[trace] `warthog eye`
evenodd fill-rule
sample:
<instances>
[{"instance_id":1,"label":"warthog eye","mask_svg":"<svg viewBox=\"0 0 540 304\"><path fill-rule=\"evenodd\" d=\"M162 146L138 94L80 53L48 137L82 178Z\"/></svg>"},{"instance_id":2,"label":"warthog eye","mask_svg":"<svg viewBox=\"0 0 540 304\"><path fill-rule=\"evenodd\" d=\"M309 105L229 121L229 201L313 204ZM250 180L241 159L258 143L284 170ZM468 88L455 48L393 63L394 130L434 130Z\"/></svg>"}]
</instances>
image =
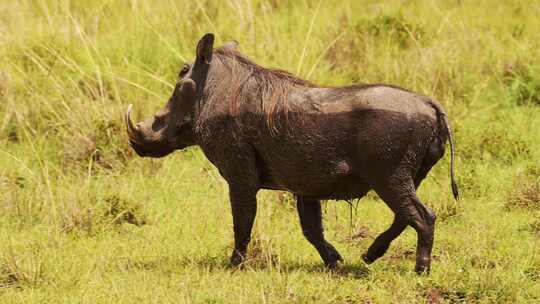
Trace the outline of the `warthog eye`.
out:
<instances>
[{"instance_id":1,"label":"warthog eye","mask_svg":"<svg viewBox=\"0 0 540 304\"><path fill-rule=\"evenodd\" d=\"M185 63L182 68L180 72L179 73L179 78L182 78L190 69L190 65L186 63Z\"/></svg>"}]
</instances>

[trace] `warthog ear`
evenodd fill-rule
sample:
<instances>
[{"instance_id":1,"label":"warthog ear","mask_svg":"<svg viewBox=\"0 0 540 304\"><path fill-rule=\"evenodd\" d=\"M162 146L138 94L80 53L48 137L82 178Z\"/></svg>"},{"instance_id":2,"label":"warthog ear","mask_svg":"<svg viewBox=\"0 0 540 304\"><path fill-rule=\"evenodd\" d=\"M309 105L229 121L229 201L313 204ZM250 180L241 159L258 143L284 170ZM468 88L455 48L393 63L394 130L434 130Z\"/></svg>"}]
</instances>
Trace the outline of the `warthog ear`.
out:
<instances>
[{"instance_id":1,"label":"warthog ear","mask_svg":"<svg viewBox=\"0 0 540 304\"><path fill-rule=\"evenodd\" d=\"M196 54L196 61L198 62L205 63L209 64L211 62L212 58L212 54L214 39L214 35L211 33L206 33L200 40L197 45Z\"/></svg>"}]
</instances>

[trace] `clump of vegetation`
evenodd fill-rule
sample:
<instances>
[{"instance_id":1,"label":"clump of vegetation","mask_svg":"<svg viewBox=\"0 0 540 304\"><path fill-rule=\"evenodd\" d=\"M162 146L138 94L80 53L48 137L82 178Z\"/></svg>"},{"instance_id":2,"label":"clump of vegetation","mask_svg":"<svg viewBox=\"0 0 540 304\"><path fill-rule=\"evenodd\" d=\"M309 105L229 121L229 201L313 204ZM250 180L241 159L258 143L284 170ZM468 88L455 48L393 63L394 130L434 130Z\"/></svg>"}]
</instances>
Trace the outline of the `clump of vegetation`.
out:
<instances>
[{"instance_id":1,"label":"clump of vegetation","mask_svg":"<svg viewBox=\"0 0 540 304\"><path fill-rule=\"evenodd\" d=\"M534 221L534 222L530 224L530 227L533 232L536 236L540 238L540 213L538 216L539 218Z\"/></svg>"},{"instance_id":2,"label":"clump of vegetation","mask_svg":"<svg viewBox=\"0 0 540 304\"><path fill-rule=\"evenodd\" d=\"M273 243L271 239L267 237L263 237L257 234L250 243L249 248L247 260L244 264L246 266L256 268L272 268L279 267L280 263L279 257L274 251L273 247Z\"/></svg>"},{"instance_id":3,"label":"clump of vegetation","mask_svg":"<svg viewBox=\"0 0 540 304\"><path fill-rule=\"evenodd\" d=\"M0 269L0 288L6 288L15 286L20 280L19 276L10 269L6 264L2 263L3 264L1 268Z\"/></svg>"},{"instance_id":4,"label":"clump of vegetation","mask_svg":"<svg viewBox=\"0 0 540 304\"><path fill-rule=\"evenodd\" d=\"M493 269L497 267L497 262L492 260L489 258L485 256L474 254L469 258L470 261L470 265L475 268L484 269Z\"/></svg>"},{"instance_id":5,"label":"clump of vegetation","mask_svg":"<svg viewBox=\"0 0 540 304\"><path fill-rule=\"evenodd\" d=\"M131 148L126 144L127 140L123 137L118 135L123 133L124 127L121 120L101 118L92 124L92 129L86 130L82 133L74 133L66 135L64 142L63 160L63 165L68 168L74 166L80 166L87 167L90 162L104 169L122 168L128 160L132 158L134 154Z\"/></svg>"},{"instance_id":6,"label":"clump of vegetation","mask_svg":"<svg viewBox=\"0 0 540 304\"><path fill-rule=\"evenodd\" d=\"M463 205L458 202L454 201L452 197L452 199L441 199L438 204L432 205L434 211L437 217L437 221L445 221L458 215L463 212Z\"/></svg>"},{"instance_id":7,"label":"clump of vegetation","mask_svg":"<svg viewBox=\"0 0 540 304\"><path fill-rule=\"evenodd\" d=\"M0 71L0 100L4 100L3 99L6 94L9 87L9 78L7 74L3 71Z\"/></svg>"},{"instance_id":8,"label":"clump of vegetation","mask_svg":"<svg viewBox=\"0 0 540 304\"><path fill-rule=\"evenodd\" d=\"M540 171L537 167L531 166L524 171L517 174L512 185L507 194L507 201L505 206L508 210L517 209L524 209L532 211L540 211Z\"/></svg>"},{"instance_id":9,"label":"clump of vegetation","mask_svg":"<svg viewBox=\"0 0 540 304\"><path fill-rule=\"evenodd\" d=\"M43 278L43 266L41 261L34 261L36 259L11 257L0 258L0 295L2 288L11 288L15 287L21 289L27 287L33 287L40 283Z\"/></svg>"},{"instance_id":10,"label":"clump of vegetation","mask_svg":"<svg viewBox=\"0 0 540 304\"><path fill-rule=\"evenodd\" d=\"M540 262L536 261L537 262L533 262L524 272L525 276L531 280L536 282L540 281Z\"/></svg>"},{"instance_id":11,"label":"clump of vegetation","mask_svg":"<svg viewBox=\"0 0 540 304\"><path fill-rule=\"evenodd\" d=\"M342 32L344 27L347 34L333 45L331 45L325 57L331 63L331 69L344 70L351 73L346 76L356 83L362 83L366 82L366 71L376 66L378 62L374 60L373 56L378 56L375 50L386 49L390 53L396 52L396 50L388 50L388 44L395 45L399 48L404 49L408 48L414 45L418 45L425 40L426 32L423 26L404 17L401 13L387 14L382 13L370 18L363 18L356 21L353 25L343 26L339 27L338 31Z\"/></svg>"},{"instance_id":12,"label":"clump of vegetation","mask_svg":"<svg viewBox=\"0 0 540 304\"><path fill-rule=\"evenodd\" d=\"M7 123L3 130L2 130L8 142L18 142L20 137L19 133L19 129L13 119L10 119Z\"/></svg>"},{"instance_id":13,"label":"clump of vegetation","mask_svg":"<svg viewBox=\"0 0 540 304\"><path fill-rule=\"evenodd\" d=\"M104 212L103 217L111 223L117 225L127 223L137 226L141 226L146 224L147 222L146 218L142 212L140 207L136 204L113 195L104 199Z\"/></svg>"},{"instance_id":14,"label":"clump of vegetation","mask_svg":"<svg viewBox=\"0 0 540 304\"><path fill-rule=\"evenodd\" d=\"M532 64L526 64L518 61L504 65L503 78L504 82L508 88L512 99L519 106L528 105L540 106L540 76L534 69Z\"/></svg>"},{"instance_id":15,"label":"clump of vegetation","mask_svg":"<svg viewBox=\"0 0 540 304\"><path fill-rule=\"evenodd\" d=\"M420 24L413 21L407 18L400 12L393 14L380 14L371 19L363 19L358 22L355 27L356 31L362 33L362 32L367 33L378 39L389 39L393 41L403 48L407 48L422 41L427 37L425 28Z\"/></svg>"},{"instance_id":16,"label":"clump of vegetation","mask_svg":"<svg viewBox=\"0 0 540 304\"><path fill-rule=\"evenodd\" d=\"M4 71L0 70L0 113L4 112L4 117L3 121L0 121L0 143L4 140L11 142L18 142L19 136L17 133L17 128L14 117L15 114L13 109L11 109L7 106L8 100L7 96L8 92L9 85L9 80L8 76Z\"/></svg>"},{"instance_id":17,"label":"clump of vegetation","mask_svg":"<svg viewBox=\"0 0 540 304\"><path fill-rule=\"evenodd\" d=\"M296 196L288 192L282 191L273 191L275 192L270 195L272 195L271 199L275 200L278 205L277 208L281 208L292 214L296 214L297 212L297 201Z\"/></svg>"},{"instance_id":18,"label":"clump of vegetation","mask_svg":"<svg viewBox=\"0 0 540 304\"><path fill-rule=\"evenodd\" d=\"M354 240L358 241L362 241L365 239L374 239L378 236L377 235L372 229L367 226L362 225L362 226L356 229L352 236L349 237L349 240L353 241Z\"/></svg>"},{"instance_id":19,"label":"clump of vegetation","mask_svg":"<svg viewBox=\"0 0 540 304\"><path fill-rule=\"evenodd\" d=\"M405 248L398 246L393 245L391 250L383 257L383 259L387 259L393 262L394 263L399 263L399 260L414 260L416 256L416 252L413 247L409 248ZM435 256L433 256L433 260L436 260Z\"/></svg>"},{"instance_id":20,"label":"clump of vegetation","mask_svg":"<svg viewBox=\"0 0 540 304\"><path fill-rule=\"evenodd\" d=\"M91 208L81 208L75 205L74 207L67 209L63 215L63 219L61 223L61 231L68 233L78 233L91 234L95 232L94 230L96 226L94 214L95 210Z\"/></svg>"},{"instance_id":21,"label":"clump of vegetation","mask_svg":"<svg viewBox=\"0 0 540 304\"><path fill-rule=\"evenodd\" d=\"M490 156L503 161L507 163L519 157L525 157L531 154L529 145L521 139L516 137L510 132L506 132L501 129L491 129L483 134L480 145L483 154L480 158L483 159ZM506 147L506 149L501 149L501 147ZM489 156L485 154L487 152Z\"/></svg>"},{"instance_id":22,"label":"clump of vegetation","mask_svg":"<svg viewBox=\"0 0 540 304\"><path fill-rule=\"evenodd\" d=\"M506 118L494 115L493 119L481 123L489 126L489 128L475 129L468 130L473 136L467 137L460 141L459 150L459 157L467 160L471 162L500 162L504 164L511 164L517 159L528 158L533 152L528 137L521 136L521 131L507 127L509 122L501 123Z\"/></svg>"},{"instance_id":23,"label":"clump of vegetation","mask_svg":"<svg viewBox=\"0 0 540 304\"><path fill-rule=\"evenodd\" d=\"M96 235L105 230L118 225L129 224L140 227L148 223L147 218L138 204L129 200L123 199L115 195L111 195L99 200L95 205L86 208L83 203L78 203L71 205L65 209L61 223L61 231L68 233L72 233L86 235Z\"/></svg>"}]
</instances>

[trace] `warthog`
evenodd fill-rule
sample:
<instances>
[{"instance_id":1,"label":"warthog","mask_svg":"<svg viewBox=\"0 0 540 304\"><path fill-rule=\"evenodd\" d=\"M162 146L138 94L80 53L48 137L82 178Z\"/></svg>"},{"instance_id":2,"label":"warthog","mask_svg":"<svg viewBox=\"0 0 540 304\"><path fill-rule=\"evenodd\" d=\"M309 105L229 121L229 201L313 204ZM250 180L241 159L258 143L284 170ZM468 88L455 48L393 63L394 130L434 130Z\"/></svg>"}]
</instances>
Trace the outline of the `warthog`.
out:
<instances>
[{"instance_id":1,"label":"warthog","mask_svg":"<svg viewBox=\"0 0 540 304\"><path fill-rule=\"evenodd\" d=\"M381 84L358 85L343 87L321 87L283 71L261 67L237 51L237 42L232 42L213 50L214 36L206 33L197 44L195 62L183 66L172 95L164 107L153 117L134 125L130 119L131 105L125 116L130 144L139 156L163 157L178 149L198 145L228 183L234 230L234 249L230 260L233 265L241 264L245 258L257 207L256 195L259 189L285 190L294 193L303 234L319 253L326 266L333 268L342 260L341 254L324 238L320 201L326 199L346 199L361 198L372 188L396 215L389 228L377 237L363 257L365 262L372 263L386 252L390 244L410 224L418 234L415 271L429 272L434 234L435 214L416 196L416 190L429 171L444 154L446 141L450 140L451 154L451 186L456 200L458 193L453 171L453 148L451 132L445 113L439 105L432 99L398 87Z\"/></svg>"}]
</instances>

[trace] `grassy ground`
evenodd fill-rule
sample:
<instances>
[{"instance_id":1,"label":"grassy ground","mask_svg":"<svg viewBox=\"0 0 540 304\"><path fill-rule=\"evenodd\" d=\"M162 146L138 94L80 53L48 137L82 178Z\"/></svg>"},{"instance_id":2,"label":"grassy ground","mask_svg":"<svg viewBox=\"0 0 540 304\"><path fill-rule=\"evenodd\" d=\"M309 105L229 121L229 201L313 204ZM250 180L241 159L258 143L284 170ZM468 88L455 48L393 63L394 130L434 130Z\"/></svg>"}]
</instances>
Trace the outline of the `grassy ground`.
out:
<instances>
[{"instance_id":1,"label":"grassy ground","mask_svg":"<svg viewBox=\"0 0 540 304\"><path fill-rule=\"evenodd\" d=\"M0 303L262 303L462 303L537 303L540 299L540 36L539 1L291 1L263 0L193 1L83 1L21 0L0 2L0 240ZM457 146L457 171L463 199L455 204L450 194L447 156L432 172L420 190L420 197L438 213L432 275L418 277L413 271L416 234L409 228L381 260L367 267L359 257L391 220L391 213L374 194L360 200L350 221L347 203L330 201L325 204L327 235L347 261L339 272L326 272L315 250L302 237L290 194L262 191L248 266L242 271L227 267L232 244L232 225L225 183L196 147L158 160L138 159L128 147L121 116L128 103L135 103L138 117L151 114L165 103L182 62L192 59L196 41L204 32L215 32L219 44L230 39L240 40L240 50L265 65L284 68L321 84L339 85L360 82L383 82L396 84L433 96L445 106L454 126Z\"/></svg>"}]
</instances>

